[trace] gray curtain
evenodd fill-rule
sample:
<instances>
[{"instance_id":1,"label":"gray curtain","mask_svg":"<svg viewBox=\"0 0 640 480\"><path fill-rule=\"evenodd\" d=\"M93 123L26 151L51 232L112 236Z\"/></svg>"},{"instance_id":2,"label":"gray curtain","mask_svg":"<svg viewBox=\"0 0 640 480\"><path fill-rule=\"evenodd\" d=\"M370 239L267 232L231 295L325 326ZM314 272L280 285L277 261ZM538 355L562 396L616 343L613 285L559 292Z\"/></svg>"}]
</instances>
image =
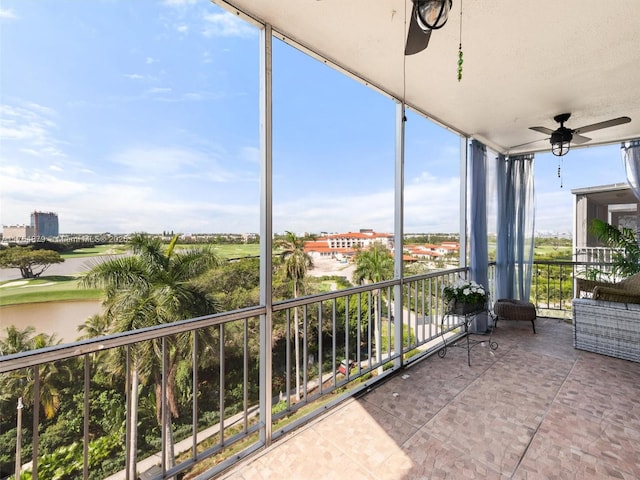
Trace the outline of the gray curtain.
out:
<instances>
[{"instance_id":1,"label":"gray curtain","mask_svg":"<svg viewBox=\"0 0 640 480\"><path fill-rule=\"evenodd\" d=\"M627 180L633 192L638 200L640 201L640 140L634 140L622 144L622 154L625 165Z\"/></svg>"},{"instance_id":2,"label":"gray curtain","mask_svg":"<svg viewBox=\"0 0 640 480\"><path fill-rule=\"evenodd\" d=\"M470 197L471 201L470 208L470 256L469 263L471 279L480 284L488 291L488 248L486 194L486 181L487 177L486 170L486 147L474 139L471 144L470 169ZM487 315L480 315L475 318L471 328L472 332L486 332L488 320Z\"/></svg>"},{"instance_id":3,"label":"gray curtain","mask_svg":"<svg viewBox=\"0 0 640 480\"><path fill-rule=\"evenodd\" d=\"M496 280L496 298L506 298L524 300L529 300L530 296L533 257L535 202L533 177L534 155L522 155L506 158L500 154L496 160L497 212Z\"/></svg>"},{"instance_id":4,"label":"gray curtain","mask_svg":"<svg viewBox=\"0 0 640 480\"><path fill-rule=\"evenodd\" d=\"M470 187L471 200L470 211L470 275L471 279L487 288L488 284L488 249L486 203L486 147L474 139L471 144Z\"/></svg>"}]
</instances>

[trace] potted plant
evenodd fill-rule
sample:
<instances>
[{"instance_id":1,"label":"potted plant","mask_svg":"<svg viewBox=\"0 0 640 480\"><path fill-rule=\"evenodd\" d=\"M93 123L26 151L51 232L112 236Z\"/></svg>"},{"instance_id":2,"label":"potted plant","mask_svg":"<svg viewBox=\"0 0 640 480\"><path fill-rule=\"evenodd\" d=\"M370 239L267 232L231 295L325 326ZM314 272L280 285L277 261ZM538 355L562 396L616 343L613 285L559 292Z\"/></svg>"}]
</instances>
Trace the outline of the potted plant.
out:
<instances>
[{"instance_id":1,"label":"potted plant","mask_svg":"<svg viewBox=\"0 0 640 480\"><path fill-rule=\"evenodd\" d=\"M445 285L442 290L444 300L447 305L447 311L454 314L465 314L479 311L485 308L487 300L487 292L483 286L473 281L463 279L459 279L453 285Z\"/></svg>"},{"instance_id":2,"label":"potted plant","mask_svg":"<svg viewBox=\"0 0 640 480\"><path fill-rule=\"evenodd\" d=\"M632 229L623 227L619 228L604 221L599 219L593 219L590 226L590 232L614 250L612 255L613 273L616 277L625 278L640 272L640 245L638 241L637 233Z\"/></svg>"}]
</instances>

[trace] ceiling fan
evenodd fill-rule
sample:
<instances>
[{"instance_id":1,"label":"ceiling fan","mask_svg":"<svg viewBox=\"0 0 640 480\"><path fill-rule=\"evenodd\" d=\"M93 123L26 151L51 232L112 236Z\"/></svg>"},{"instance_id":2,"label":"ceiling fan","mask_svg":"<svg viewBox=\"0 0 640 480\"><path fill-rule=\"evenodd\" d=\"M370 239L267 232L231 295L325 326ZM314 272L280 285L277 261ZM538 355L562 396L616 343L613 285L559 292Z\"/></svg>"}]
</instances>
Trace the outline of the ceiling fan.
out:
<instances>
[{"instance_id":1,"label":"ceiling fan","mask_svg":"<svg viewBox=\"0 0 640 480\"><path fill-rule=\"evenodd\" d=\"M571 113L564 113L555 116L553 119L561 125L555 130L540 126L529 127L530 129L544 134L551 135L548 139L552 146L552 153L557 156L564 156L569 150L571 144L580 144L588 142L592 139L581 134L631 122L631 118L624 116L596 123L573 129L564 126L564 123L569 120ZM523 146L536 141L516 146L518 147Z\"/></svg>"},{"instance_id":2,"label":"ceiling fan","mask_svg":"<svg viewBox=\"0 0 640 480\"><path fill-rule=\"evenodd\" d=\"M421 51L427 48L430 38L432 30L436 30L442 28L447 21L452 5L452 0L412 0L413 4L405 49L405 55L412 55Z\"/></svg>"}]
</instances>

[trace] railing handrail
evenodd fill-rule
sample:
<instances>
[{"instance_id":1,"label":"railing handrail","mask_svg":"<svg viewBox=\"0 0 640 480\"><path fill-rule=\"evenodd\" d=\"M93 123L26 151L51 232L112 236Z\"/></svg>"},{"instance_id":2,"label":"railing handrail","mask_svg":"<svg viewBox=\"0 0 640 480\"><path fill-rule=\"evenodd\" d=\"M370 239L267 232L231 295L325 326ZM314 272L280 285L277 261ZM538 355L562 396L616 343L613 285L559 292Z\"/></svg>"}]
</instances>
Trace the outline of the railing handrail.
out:
<instances>
[{"instance_id":1,"label":"railing handrail","mask_svg":"<svg viewBox=\"0 0 640 480\"><path fill-rule=\"evenodd\" d=\"M0 374L44 363L59 361L116 347L120 347L203 328L220 325L227 322L265 314L267 308L263 305L258 305L228 312L224 312L123 332L23 352L0 356ZM343 289L337 291L311 295L274 302L273 307L274 313L314 302L331 300L345 296L355 295L375 289L382 289L412 282L467 272L467 268L460 267L456 268L421 274ZM600 262L550 261L534 261L533 264L556 265L602 265Z\"/></svg>"},{"instance_id":2,"label":"railing handrail","mask_svg":"<svg viewBox=\"0 0 640 480\"><path fill-rule=\"evenodd\" d=\"M77 341L8 355L0 356L0 374L45 363L59 361L116 347L120 347L203 328L219 325L228 322L258 316L264 314L266 310L264 306L256 306L242 309L203 316L154 326L146 327L131 331L116 333L90 339ZM37 361L32 360L37 357Z\"/></svg>"}]
</instances>

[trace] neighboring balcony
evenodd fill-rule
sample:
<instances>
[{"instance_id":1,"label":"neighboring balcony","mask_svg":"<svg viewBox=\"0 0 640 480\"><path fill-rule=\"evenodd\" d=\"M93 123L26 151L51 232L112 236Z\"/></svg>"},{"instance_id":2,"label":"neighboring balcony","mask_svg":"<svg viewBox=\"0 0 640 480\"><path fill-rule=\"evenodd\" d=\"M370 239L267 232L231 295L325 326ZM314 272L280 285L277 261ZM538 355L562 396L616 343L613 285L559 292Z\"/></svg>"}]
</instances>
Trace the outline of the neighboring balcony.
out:
<instances>
[{"instance_id":1,"label":"neighboring balcony","mask_svg":"<svg viewBox=\"0 0 640 480\"><path fill-rule=\"evenodd\" d=\"M637 478L640 474L636 453L640 447L640 403L634 390L640 381L640 365L574 350L570 320L575 274L587 267L573 262L535 263L532 292L540 318L534 336L530 322L500 322L492 335L499 348L491 351L485 342L472 349L468 367L466 350L449 347L443 359L436 355L445 340L450 344L463 334L458 317L443 315L442 286L468 274L465 269L450 270L280 302L270 308L259 306L0 358L0 374L28 380L35 404L39 404L51 372L73 367L76 383L72 398L63 398L57 415L76 415L77 432L65 432L75 444L67 478L135 478L133 467L144 478L210 478L223 475L232 478L445 478L548 478L548 472L584 472L575 478ZM25 407L19 414L22 422L22 467L36 478L47 478L59 459L41 454L48 424L39 409ZM126 413L107 420L96 418L104 400L97 382L117 354L122 369L112 380ZM177 418L171 417L172 392L189 402L191 409L182 409ZM2 430L15 428L16 417L2 419ZM102 477L96 473L109 466L112 471ZM155 397L164 399L155 412ZM174 359L181 365L174 377ZM107 436L104 423L113 427Z\"/></svg>"}]
</instances>

